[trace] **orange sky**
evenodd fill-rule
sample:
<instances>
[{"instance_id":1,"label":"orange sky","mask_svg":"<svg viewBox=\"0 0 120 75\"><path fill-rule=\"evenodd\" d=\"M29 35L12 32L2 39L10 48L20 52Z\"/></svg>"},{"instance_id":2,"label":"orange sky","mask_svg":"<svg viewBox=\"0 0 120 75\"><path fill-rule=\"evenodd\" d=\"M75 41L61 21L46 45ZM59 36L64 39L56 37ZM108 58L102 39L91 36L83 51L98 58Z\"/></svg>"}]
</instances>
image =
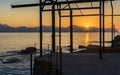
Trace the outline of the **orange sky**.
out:
<instances>
[{"instance_id":1,"label":"orange sky","mask_svg":"<svg viewBox=\"0 0 120 75\"><path fill-rule=\"evenodd\" d=\"M0 23L6 24L10 25L14 27L22 26L33 27L39 26L39 8L37 7L27 8L23 8L13 9L10 7L11 3L9 0L1 0L0 3L0 11L1 9L0 16ZM75 25L86 26L99 27L99 17L76 17L74 18L73 19L73 24ZM43 16L43 24L46 25L51 25L51 12L46 12L48 13L44 13ZM120 31L120 26L119 21L120 23L120 17L114 17L114 24L115 24L117 29ZM62 18L62 26L67 27L65 26L69 26L69 18ZM110 17L106 17L105 20L105 27L112 27L110 26L111 24L111 19ZM108 4L107 6L106 4L106 14L110 14L109 3ZM89 12L90 13L94 13L99 11L97 10L93 10L95 11L81 11L85 14ZM58 15L56 11L56 26L57 26L59 22L58 21ZM120 8L115 8L117 9L113 11L116 13L114 14L118 14L120 11L119 12ZM81 14L79 12L77 13L76 12L75 10L74 13L75 14ZM118 7L118 5L114 3L114 5L116 5Z\"/></svg>"}]
</instances>

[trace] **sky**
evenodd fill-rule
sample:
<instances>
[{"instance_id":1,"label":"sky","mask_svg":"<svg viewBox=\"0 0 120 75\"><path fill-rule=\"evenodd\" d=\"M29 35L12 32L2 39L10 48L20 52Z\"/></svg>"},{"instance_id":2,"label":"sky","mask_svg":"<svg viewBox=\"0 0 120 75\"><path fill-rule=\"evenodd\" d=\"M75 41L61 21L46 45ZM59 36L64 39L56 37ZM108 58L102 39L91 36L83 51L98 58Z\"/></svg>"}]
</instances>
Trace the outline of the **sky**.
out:
<instances>
[{"instance_id":1,"label":"sky","mask_svg":"<svg viewBox=\"0 0 120 75\"><path fill-rule=\"evenodd\" d=\"M14 27L25 26L30 27L34 27L39 26L39 7L35 7L23 8L18 8L12 9L10 5L13 4L21 4L32 3L36 3L39 1L37 0L0 0L0 23L5 24L7 24ZM83 26L87 27L85 26L94 27L99 27L99 17L93 16L92 17L88 16L86 17L74 17L73 20L73 25ZM51 12L45 12L47 13L43 13L43 25L51 25ZM120 14L120 2L117 1L113 3L114 5L115 11L114 9L114 14ZM114 23L117 29L120 31L120 17L114 17ZM105 14L111 14L110 5L109 1L108 3L107 1L105 4ZM111 17L106 17L105 20L105 27L107 28L111 27ZM62 18L62 26L65 27L69 26L70 25L69 22L69 18ZM98 13L100 11L96 10L91 11L89 10L81 10L83 13L84 14ZM80 7L87 7L92 5L89 3L85 3L87 4L82 4L78 6ZM56 26L58 26L59 22L58 16L58 12L56 12ZM81 14L80 11L73 11L74 16L76 14ZM69 12L62 12L62 15L69 15ZM98 3L93 3L93 6L98 6ZM75 5L70 5L73 7L75 7Z\"/></svg>"},{"instance_id":2,"label":"sky","mask_svg":"<svg viewBox=\"0 0 120 75\"><path fill-rule=\"evenodd\" d=\"M19 4L14 2L21 1L19 0L0 0L0 23L5 24L12 25L10 26L16 27L23 26L34 27L39 25L39 15L38 10L39 12L38 7L25 8L13 9L12 9L10 5L16 3L14 4ZM23 0L20 2L22 5L22 1L25 2Z\"/></svg>"}]
</instances>

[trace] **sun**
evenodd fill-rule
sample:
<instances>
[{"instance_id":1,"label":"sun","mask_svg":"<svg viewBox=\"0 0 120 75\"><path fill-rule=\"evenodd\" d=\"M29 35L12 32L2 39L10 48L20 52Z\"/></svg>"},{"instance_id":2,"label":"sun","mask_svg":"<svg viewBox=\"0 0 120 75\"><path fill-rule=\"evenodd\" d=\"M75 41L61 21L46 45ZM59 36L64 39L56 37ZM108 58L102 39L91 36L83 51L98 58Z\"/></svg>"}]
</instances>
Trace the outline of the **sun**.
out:
<instances>
[{"instance_id":1,"label":"sun","mask_svg":"<svg viewBox=\"0 0 120 75\"><path fill-rule=\"evenodd\" d=\"M88 24L87 26L86 24L86 28L89 28Z\"/></svg>"}]
</instances>

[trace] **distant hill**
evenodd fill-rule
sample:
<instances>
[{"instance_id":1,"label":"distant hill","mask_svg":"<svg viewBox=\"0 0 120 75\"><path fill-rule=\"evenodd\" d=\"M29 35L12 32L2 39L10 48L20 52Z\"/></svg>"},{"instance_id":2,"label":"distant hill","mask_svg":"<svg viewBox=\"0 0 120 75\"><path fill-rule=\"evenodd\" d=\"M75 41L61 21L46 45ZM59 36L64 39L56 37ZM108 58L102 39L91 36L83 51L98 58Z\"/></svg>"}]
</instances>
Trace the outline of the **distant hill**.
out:
<instances>
[{"instance_id":1,"label":"distant hill","mask_svg":"<svg viewBox=\"0 0 120 75\"><path fill-rule=\"evenodd\" d=\"M25 26L17 27L12 27L6 24L0 24L0 32L38 32L39 31L39 27L23 27ZM74 25L73 27L73 31L76 32L99 32L99 28L93 27L85 28L87 27L78 26ZM43 26L43 32L51 32L52 31L52 27L50 26ZM64 32L69 32L70 31L70 27L62 27L61 31ZM105 30L106 32L110 32L111 30L111 28L106 28ZM60 31L59 30L58 26L57 28L56 26L56 32ZM115 29L116 32L119 32L117 31L119 30Z\"/></svg>"},{"instance_id":2,"label":"distant hill","mask_svg":"<svg viewBox=\"0 0 120 75\"><path fill-rule=\"evenodd\" d=\"M17 27L12 27L6 24L0 24L0 32L38 32L39 30L39 28L37 27L23 27L25 26Z\"/></svg>"}]
</instances>

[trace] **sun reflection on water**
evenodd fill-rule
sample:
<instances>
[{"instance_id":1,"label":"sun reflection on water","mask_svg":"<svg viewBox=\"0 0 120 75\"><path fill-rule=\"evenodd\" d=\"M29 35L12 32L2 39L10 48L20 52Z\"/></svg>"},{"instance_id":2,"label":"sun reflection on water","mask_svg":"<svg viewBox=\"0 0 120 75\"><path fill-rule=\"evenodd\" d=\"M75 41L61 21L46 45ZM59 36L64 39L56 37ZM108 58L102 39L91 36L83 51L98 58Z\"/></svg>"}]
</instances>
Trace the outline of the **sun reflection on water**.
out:
<instances>
[{"instance_id":1,"label":"sun reflection on water","mask_svg":"<svg viewBox=\"0 0 120 75\"><path fill-rule=\"evenodd\" d=\"M88 46L89 44L89 33L86 33L85 36L85 46Z\"/></svg>"}]
</instances>

